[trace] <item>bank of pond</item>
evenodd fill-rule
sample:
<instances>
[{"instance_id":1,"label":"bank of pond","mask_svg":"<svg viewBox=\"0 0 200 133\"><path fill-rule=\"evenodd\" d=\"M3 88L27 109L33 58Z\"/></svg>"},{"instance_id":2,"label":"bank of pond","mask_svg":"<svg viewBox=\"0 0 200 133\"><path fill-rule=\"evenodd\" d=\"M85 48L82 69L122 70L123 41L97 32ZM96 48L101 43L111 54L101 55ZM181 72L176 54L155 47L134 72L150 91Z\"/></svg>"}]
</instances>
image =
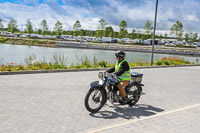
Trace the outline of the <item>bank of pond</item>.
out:
<instances>
[{"instance_id":1,"label":"bank of pond","mask_svg":"<svg viewBox=\"0 0 200 133\"><path fill-rule=\"evenodd\" d=\"M53 60L50 62L40 61L36 61L36 56L32 55L34 56L30 56L25 59L26 65L15 65L13 62L5 64L1 64L0 69L0 71L14 71L33 70L48 70L67 69L78 69L97 68L109 68L114 66L116 65L111 63L101 60L103 61L97 61L97 60L94 56L93 60L91 60L86 56L85 56L81 58L79 63L75 64L73 63L69 66L66 65L66 59L64 56L60 55L55 55L53 56ZM155 61L153 64L153 66L159 66L172 65L170 66L179 65L184 65L195 64L178 57L167 57ZM131 67L144 66L150 66L150 63L142 60L138 60L135 62L130 62Z\"/></svg>"}]
</instances>

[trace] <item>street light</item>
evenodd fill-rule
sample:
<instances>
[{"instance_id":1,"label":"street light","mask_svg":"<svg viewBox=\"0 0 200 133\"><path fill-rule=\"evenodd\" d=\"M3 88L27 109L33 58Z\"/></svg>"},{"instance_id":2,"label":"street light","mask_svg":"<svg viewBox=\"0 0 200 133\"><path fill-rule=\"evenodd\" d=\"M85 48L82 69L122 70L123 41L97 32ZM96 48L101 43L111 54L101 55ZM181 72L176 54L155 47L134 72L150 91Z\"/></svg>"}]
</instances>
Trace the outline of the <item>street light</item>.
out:
<instances>
[{"instance_id":1,"label":"street light","mask_svg":"<svg viewBox=\"0 0 200 133\"><path fill-rule=\"evenodd\" d=\"M153 39L152 46L152 50L151 63L151 67L153 64L153 58L154 50L155 36L156 24L157 14L158 0L156 0L156 6L155 15L154 26Z\"/></svg>"}]
</instances>

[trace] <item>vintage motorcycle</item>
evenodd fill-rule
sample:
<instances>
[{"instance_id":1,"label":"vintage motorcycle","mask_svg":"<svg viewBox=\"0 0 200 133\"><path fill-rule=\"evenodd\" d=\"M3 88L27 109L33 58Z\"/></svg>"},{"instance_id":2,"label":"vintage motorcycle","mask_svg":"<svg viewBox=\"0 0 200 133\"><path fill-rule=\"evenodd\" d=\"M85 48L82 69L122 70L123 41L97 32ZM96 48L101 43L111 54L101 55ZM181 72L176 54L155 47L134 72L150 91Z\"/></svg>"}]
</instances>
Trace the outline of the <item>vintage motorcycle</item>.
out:
<instances>
[{"instance_id":1,"label":"vintage motorcycle","mask_svg":"<svg viewBox=\"0 0 200 133\"><path fill-rule=\"evenodd\" d=\"M89 90L86 95L85 98L85 106L88 111L94 113L98 112L106 103L108 99L113 105L120 104L120 103L122 99L119 94L119 90L117 86L117 85L120 81L120 80L116 75L104 72L100 72L98 73L99 81L95 81L91 83L90 84ZM141 87L145 85L141 84L141 83L143 75L144 74L133 72L131 72L131 80L129 84L124 88L126 92L127 96L127 104L131 106L134 106L139 100L141 95L144 94ZM109 92L107 92L106 87L109 86L111 87L111 91Z\"/></svg>"}]
</instances>

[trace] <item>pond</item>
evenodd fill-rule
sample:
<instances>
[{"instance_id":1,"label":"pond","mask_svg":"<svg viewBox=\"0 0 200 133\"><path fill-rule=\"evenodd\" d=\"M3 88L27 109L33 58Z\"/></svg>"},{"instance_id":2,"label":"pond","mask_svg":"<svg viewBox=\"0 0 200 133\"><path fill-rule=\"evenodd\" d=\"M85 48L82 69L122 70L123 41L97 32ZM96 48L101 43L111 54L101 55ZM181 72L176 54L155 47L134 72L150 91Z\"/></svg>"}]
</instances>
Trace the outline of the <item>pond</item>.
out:
<instances>
[{"instance_id":1,"label":"pond","mask_svg":"<svg viewBox=\"0 0 200 133\"><path fill-rule=\"evenodd\" d=\"M99 61L102 60L106 61L110 63L115 63L115 57L114 55L116 51L103 50L89 49L68 48L56 48L44 47L32 46L18 45L4 44L0 44L0 64L4 64L13 62L15 64L21 64L25 65L25 59L30 56L35 55L37 59L35 60L39 61L43 61L45 59L46 62L50 62L53 58L53 56L55 53L59 55L64 55L65 58L67 58L66 65L70 65L73 63L75 66L78 62L79 64L81 60L82 59L87 56L91 61L95 58ZM126 59L130 62L134 62L138 60L143 60L147 62L150 62L151 58L151 53L135 52L125 52L126 54ZM184 56L179 55L161 54L154 54L154 60L160 59L166 57L178 57L183 58L188 61L196 63L196 59L200 61L200 57Z\"/></svg>"}]
</instances>

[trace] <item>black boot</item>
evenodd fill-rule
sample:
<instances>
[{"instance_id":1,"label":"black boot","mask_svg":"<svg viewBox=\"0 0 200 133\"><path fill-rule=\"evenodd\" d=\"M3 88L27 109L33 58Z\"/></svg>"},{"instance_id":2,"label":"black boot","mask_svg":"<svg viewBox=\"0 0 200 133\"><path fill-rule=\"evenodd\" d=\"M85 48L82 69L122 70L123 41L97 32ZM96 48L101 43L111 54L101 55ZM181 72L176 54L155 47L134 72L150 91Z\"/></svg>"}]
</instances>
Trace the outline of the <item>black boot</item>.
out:
<instances>
[{"instance_id":1,"label":"black boot","mask_svg":"<svg viewBox=\"0 0 200 133\"><path fill-rule=\"evenodd\" d=\"M125 97L123 97L121 103L119 104L124 105L127 103L127 98Z\"/></svg>"}]
</instances>

